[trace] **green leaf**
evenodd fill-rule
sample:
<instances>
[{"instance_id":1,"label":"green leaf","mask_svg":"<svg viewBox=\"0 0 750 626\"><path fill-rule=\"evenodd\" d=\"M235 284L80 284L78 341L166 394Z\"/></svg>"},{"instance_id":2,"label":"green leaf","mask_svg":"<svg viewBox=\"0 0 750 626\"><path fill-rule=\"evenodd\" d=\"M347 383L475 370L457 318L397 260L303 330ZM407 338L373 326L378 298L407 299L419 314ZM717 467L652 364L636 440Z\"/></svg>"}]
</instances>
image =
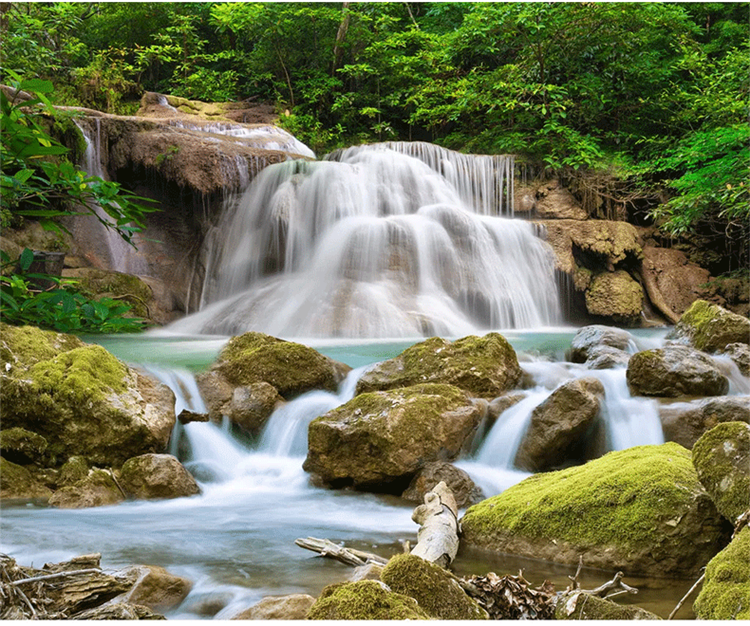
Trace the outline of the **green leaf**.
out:
<instances>
[{"instance_id":1,"label":"green leaf","mask_svg":"<svg viewBox=\"0 0 750 626\"><path fill-rule=\"evenodd\" d=\"M30 248L25 248L19 257L18 262L19 268L24 272L28 270L34 260L34 253Z\"/></svg>"}]
</instances>

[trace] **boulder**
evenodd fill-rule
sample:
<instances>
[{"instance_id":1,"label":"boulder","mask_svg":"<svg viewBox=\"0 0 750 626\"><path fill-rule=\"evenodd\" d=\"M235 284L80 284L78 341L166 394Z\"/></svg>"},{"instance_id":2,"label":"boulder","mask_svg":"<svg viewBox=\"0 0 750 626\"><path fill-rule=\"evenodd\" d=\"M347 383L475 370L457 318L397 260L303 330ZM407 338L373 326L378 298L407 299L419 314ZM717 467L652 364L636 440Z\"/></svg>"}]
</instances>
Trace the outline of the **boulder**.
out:
<instances>
[{"instance_id":1,"label":"boulder","mask_svg":"<svg viewBox=\"0 0 750 626\"><path fill-rule=\"evenodd\" d=\"M133 587L125 594L115 599L120 602L147 607L155 611L167 611L180 605L187 596L192 588L192 581L172 574L162 567L150 565L139 565L127 569L124 574L134 580Z\"/></svg>"},{"instance_id":2,"label":"boulder","mask_svg":"<svg viewBox=\"0 0 750 626\"><path fill-rule=\"evenodd\" d=\"M73 485L87 477L91 468L85 457L73 456L68 459L64 465L60 468L60 472L58 480L58 486L62 486Z\"/></svg>"},{"instance_id":3,"label":"boulder","mask_svg":"<svg viewBox=\"0 0 750 626\"><path fill-rule=\"evenodd\" d=\"M349 582L354 582L362 580L379 580L384 567L381 563L370 562L364 565L355 567L351 575L348 579Z\"/></svg>"},{"instance_id":4,"label":"boulder","mask_svg":"<svg viewBox=\"0 0 750 626\"><path fill-rule=\"evenodd\" d=\"M750 424L743 422L730 422L720 424L703 435L693 446L693 463L700 481L712 499L720 513L733 524L742 513L750 510Z\"/></svg>"},{"instance_id":5,"label":"boulder","mask_svg":"<svg viewBox=\"0 0 750 626\"><path fill-rule=\"evenodd\" d=\"M231 385L217 370L211 370L200 373L196 376L196 383L208 411L210 419L216 422L220 422L223 416L228 414L229 410L229 404L232 399L235 386Z\"/></svg>"},{"instance_id":6,"label":"boulder","mask_svg":"<svg viewBox=\"0 0 750 626\"><path fill-rule=\"evenodd\" d=\"M643 290L637 281L632 278L629 273L623 270L619 270L612 272L602 272L594 276L585 294L586 307L589 314L610 319L617 323L632 326L640 324L643 302Z\"/></svg>"},{"instance_id":7,"label":"boulder","mask_svg":"<svg viewBox=\"0 0 750 626\"><path fill-rule=\"evenodd\" d=\"M441 461L434 461L427 464L417 472L406 490L402 493L401 497L409 501L420 503L424 503L424 495L439 483L444 482L451 491L459 508L463 508L479 502L485 498L482 491L472 480L466 472L449 463Z\"/></svg>"},{"instance_id":8,"label":"boulder","mask_svg":"<svg viewBox=\"0 0 750 626\"><path fill-rule=\"evenodd\" d=\"M495 398L488 403L487 414L488 412L488 418L487 429L491 428L499 416L505 411L524 399L527 396L522 392L515 393L509 393Z\"/></svg>"},{"instance_id":9,"label":"boulder","mask_svg":"<svg viewBox=\"0 0 750 626\"><path fill-rule=\"evenodd\" d=\"M382 581L364 580L350 583L339 583L327 586L308 613L307 619L322 620L430 620L429 614L423 610L412 597L392 592Z\"/></svg>"},{"instance_id":10,"label":"boulder","mask_svg":"<svg viewBox=\"0 0 750 626\"><path fill-rule=\"evenodd\" d=\"M261 382L250 385L235 388L228 406L227 414L231 422L239 426L247 432L255 436L260 434L268 419L277 407L283 403L283 399L272 385L265 382Z\"/></svg>"},{"instance_id":11,"label":"boulder","mask_svg":"<svg viewBox=\"0 0 750 626\"><path fill-rule=\"evenodd\" d=\"M305 470L317 475L325 482L335 486L353 485L360 488L390 489L391 484L399 494L417 470L430 461L455 459L466 441L471 439L483 416L483 411L463 390L445 384L425 384L387 391L360 394L345 404L312 421L308 431L308 454L303 466Z\"/></svg>"},{"instance_id":12,"label":"boulder","mask_svg":"<svg viewBox=\"0 0 750 626\"><path fill-rule=\"evenodd\" d=\"M750 558L750 527L744 527L734 538L729 545L712 559L706 567L705 578L701 591L693 606L697 618L701 620L750 620Z\"/></svg>"},{"instance_id":13,"label":"boulder","mask_svg":"<svg viewBox=\"0 0 750 626\"><path fill-rule=\"evenodd\" d=\"M709 356L690 347L679 345L668 345L663 348L638 352L629 359L626 377L632 395L668 397L691 396L715 396L727 394L729 387L729 381Z\"/></svg>"},{"instance_id":14,"label":"boulder","mask_svg":"<svg viewBox=\"0 0 750 626\"><path fill-rule=\"evenodd\" d=\"M696 300L683 314L673 330L668 334L667 338L690 344L699 350L707 352L723 351L730 344L737 343L750 344L750 320L743 316L731 312L717 305L701 300Z\"/></svg>"},{"instance_id":15,"label":"boulder","mask_svg":"<svg viewBox=\"0 0 750 626\"><path fill-rule=\"evenodd\" d=\"M737 366L742 375L750 378L750 346L743 343L731 343L726 346L723 351Z\"/></svg>"},{"instance_id":16,"label":"boulder","mask_svg":"<svg viewBox=\"0 0 750 626\"><path fill-rule=\"evenodd\" d=\"M441 567L412 554L405 554L392 557L382 572L381 579L393 591L414 598L420 607L434 619L447 620L460 620L489 619L488 614L479 604L465 593L455 576Z\"/></svg>"},{"instance_id":17,"label":"boulder","mask_svg":"<svg viewBox=\"0 0 750 626\"><path fill-rule=\"evenodd\" d=\"M590 351L590 355L584 365L589 369L594 370L626 368L629 362L631 355L625 351L607 346L597 346Z\"/></svg>"},{"instance_id":18,"label":"boulder","mask_svg":"<svg viewBox=\"0 0 750 626\"><path fill-rule=\"evenodd\" d=\"M585 566L622 571L629 575L692 577L725 543L731 530L719 513L698 479L688 451L673 442L657 446L641 446L609 453L584 465L554 472L535 474L501 493L470 508L462 518L463 545L480 547L500 553L511 554L575 565L582 554Z\"/></svg>"},{"instance_id":19,"label":"boulder","mask_svg":"<svg viewBox=\"0 0 750 626\"><path fill-rule=\"evenodd\" d=\"M515 387L521 378L522 374L515 351L503 336L493 332L482 337L470 336L451 342L438 337L434 337L410 347L396 357L378 364L364 374L357 383L357 393L380 391L426 383L437 383L453 385L481 398L492 399Z\"/></svg>"},{"instance_id":20,"label":"boulder","mask_svg":"<svg viewBox=\"0 0 750 626\"><path fill-rule=\"evenodd\" d=\"M603 347L607 347L621 351L625 351L632 345L633 337L628 331L615 327L600 325L589 325L579 329L571 342L571 346L566 353L566 358L570 361L576 363L584 363L596 355L596 350Z\"/></svg>"},{"instance_id":21,"label":"boulder","mask_svg":"<svg viewBox=\"0 0 750 626\"><path fill-rule=\"evenodd\" d=\"M4 458L15 463L23 465L30 464L42 464L47 446L47 442L45 438L19 427L16 427L0 431L0 454Z\"/></svg>"},{"instance_id":22,"label":"boulder","mask_svg":"<svg viewBox=\"0 0 750 626\"><path fill-rule=\"evenodd\" d=\"M659 415L662 425L663 433L666 441L673 441L691 450L696 441L706 432L721 423L736 421L750 423L750 396L723 396L689 402L681 402L673 404L659 405Z\"/></svg>"},{"instance_id":23,"label":"boulder","mask_svg":"<svg viewBox=\"0 0 750 626\"><path fill-rule=\"evenodd\" d=\"M604 391L602 383L597 378L578 378L563 384L559 387L543 402L533 410L530 424L518 449L515 459L515 466L530 471L545 471L561 464L567 459L566 454L583 436L593 424L600 412Z\"/></svg>"},{"instance_id":24,"label":"boulder","mask_svg":"<svg viewBox=\"0 0 750 626\"><path fill-rule=\"evenodd\" d=\"M200 490L194 478L174 456L167 454L156 454L150 453L131 458L123 464L120 473L120 482L125 492L131 497L138 499L166 499L196 495Z\"/></svg>"},{"instance_id":25,"label":"boulder","mask_svg":"<svg viewBox=\"0 0 750 626\"><path fill-rule=\"evenodd\" d=\"M0 457L0 499L31 499L38 498L47 499L52 495L52 491L44 484L27 468Z\"/></svg>"},{"instance_id":26,"label":"boulder","mask_svg":"<svg viewBox=\"0 0 750 626\"><path fill-rule=\"evenodd\" d=\"M112 475L109 471L97 468L90 470L87 476L75 483L58 489L49 499L49 505L57 508L76 509L111 505L124 501L125 497L120 490Z\"/></svg>"},{"instance_id":27,"label":"boulder","mask_svg":"<svg viewBox=\"0 0 750 626\"><path fill-rule=\"evenodd\" d=\"M175 422L173 394L169 388L144 373L129 367L98 345L84 345L77 338L28 327L13 329L3 327L2 360L9 364L0 375L0 400L3 405L3 428L20 427L44 437L48 443L46 453L53 464L61 464L71 456L82 455L95 464L119 466L129 457L146 452L165 450Z\"/></svg>"},{"instance_id":28,"label":"boulder","mask_svg":"<svg viewBox=\"0 0 750 626\"><path fill-rule=\"evenodd\" d=\"M555 612L555 620L660 620L660 617L640 607L633 605L625 605L580 591L563 592L558 600Z\"/></svg>"},{"instance_id":29,"label":"boulder","mask_svg":"<svg viewBox=\"0 0 750 626\"><path fill-rule=\"evenodd\" d=\"M256 332L248 332L230 339L221 351L217 361L211 369L219 374L233 388L251 385L264 382L273 387L282 396L287 399L314 389L336 390L351 368L322 355L311 348L297 343L286 341Z\"/></svg>"},{"instance_id":30,"label":"boulder","mask_svg":"<svg viewBox=\"0 0 750 626\"><path fill-rule=\"evenodd\" d=\"M264 598L258 603L231 618L233 620L302 620L306 619L308 612L315 602L315 598L306 594L293 594L284 596L269 596Z\"/></svg>"}]
</instances>

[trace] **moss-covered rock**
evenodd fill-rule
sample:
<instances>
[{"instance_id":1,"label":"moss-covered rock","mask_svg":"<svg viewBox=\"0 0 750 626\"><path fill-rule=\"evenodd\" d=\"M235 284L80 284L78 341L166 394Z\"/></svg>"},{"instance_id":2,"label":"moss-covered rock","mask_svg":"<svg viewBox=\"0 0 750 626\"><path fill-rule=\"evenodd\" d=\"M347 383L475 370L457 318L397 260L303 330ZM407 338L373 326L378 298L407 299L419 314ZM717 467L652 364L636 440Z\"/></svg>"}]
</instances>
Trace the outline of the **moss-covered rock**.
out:
<instances>
[{"instance_id":1,"label":"moss-covered rock","mask_svg":"<svg viewBox=\"0 0 750 626\"><path fill-rule=\"evenodd\" d=\"M47 499L52 495L52 491L46 486L31 472L26 467L19 465L0 457L0 498L17 499L27 499L38 498Z\"/></svg>"},{"instance_id":2,"label":"moss-covered rock","mask_svg":"<svg viewBox=\"0 0 750 626\"><path fill-rule=\"evenodd\" d=\"M640 323L643 304L643 289L625 270L618 270L614 272L603 272L594 276L585 293L585 302L588 313L595 316L608 318L619 324L634 326Z\"/></svg>"},{"instance_id":3,"label":"moss-covered rock","mask_svg":"<svg viewBox=\"0 0 750 626\"><path fill-rule=\"evenodd\" d=\"M422 609L434 618L444 620L461 620L488 619L488 613L464 592L455 576L446 570L417 556L407 554L392 556L381 575L381 580L387 584L392 591L414 598Z\"/></svg>"},{"instance_id":4,"label":"moss-covered rock","mask_svg":"<svg viewBox=\"0 0 750 626\"><path fill-rule=\"evenodd\" d=\"M560 620L660 620L660 617L638 606L619 604L613 601L591 595L581 591L575 591L562 594L558 600L555 613L555 619Z\"/></svg>"},{"instance_id":5,"label":"moss-covered rock","mask_svg":"<svg viewBox=\"0 0 750 626\"><path fill-rule=\"evenodd\" d=\"M729 344L736 343L750 344L750 320L744 316L733 313L719 306L703 300L697 300L683 313L673 331L667 337L689 342L699 350L710 352L723 351Z\"/></svg>"},{"instance_id":6,"label":"moss-covered rock","mask_svg":"<svg viewBox=\"0 0 750 626\"><path fill-rule=\"evenodd\" d=\"M12 375L14 368L19 367L25 369L40 361L45 361L53 358L62 352L85 346L84 342L72 335L64 334L51 331L45 331L33 326L12 326L0 322L0 363L3 371Z\"/></svg>"},{"instance_id":7,"label":"moss-covered rock","mask_svg":"<svg viewBox=\"0 0 750 626\"><path fill-rule=\"evenodd\" d=\"M153 293L151 288L137 276L114 271L95 268L76 268L63 271L63 275L68 278L73 278L77 280L79 289L85 296L97 300L106 297L119 299L132 307L131 314L139 317L151 318L150 309L153 299Z\"/></svg>"},{"instance_id":8,"label":"moss-covered rock","mask_svg":"<svg viewBox=\"0 0 750 626\"><path fill-rule=\"evenodd\" d=\"M88 475L90 468L88 461L84 457L78 456L72 456L64 463L60 470L58 485L63 486L73 485L82 480Z\"/></svg>"},{"instance_id":9,"label":"moss-covered rock","mask_svg":"<svg viewBox=\"0 0 750 626\"><path fill-rule=\"evenodd\" d=\"M503 336L497 333L489 333L483 337L469 336L451 343L445 339L434 337L410 347L396 357L378 364L361 377L357 385L357 393L386 390L426 383L439 383L453 385L465 390L478 397L492 399L517 385L522 374L515 351Z\"/></svg>"},{"instance_id":10,"label":"moss-covered rock","mask_svg":"<svg viewBox=\"0 0 750 626\"><path fill-rule=\"evenodd\" d=\"M70 456L83 455L95 464L118 466L128 458L147 452L164 451L175 422L173 393L165 386L146 375L125 365L100 346L83 344L70 336L25 327L4 333L9 352L15 359L11 367L0 373L0 399L3 409L3 426L7 428L20 427L44 437L48 443L46 453L53 465L64 463Z\"/></svg>"},{"instance_id":11,"label":"moss-covered rock","mask_svg":"<svg viewBox=\"0 0 750 626\"><path fill-rule=\"evenodd\" d=\"M730 382L709 356L690 347L681 345L668 345L663 348L643 351L637 353L631 357L628 363L626 378L631 394L636 395L666 397L693 396L715 396L727 394Z\"/></svg>"},{"instance_id":12,"label":"moss-covered rock","mask_svg":"<svg viewBox=\"0 0 750 626\"><path fill-rule=\"evenodd\" d=\"M554 472L533 475L502 493L470 508L462 519L463 543L495 551L572 564L582 555L585 565L651 576L692 576L720 549L730 530L699 481L692 464L690 452L673 442L657 446L641 446L610 453L585 465Z\"/></svg>"},{"instance_id":13,"label":"moss-covered rock","mask_svg":"<svg viewBox=\"0 0 750 626\"><path fill-rule=\"evenodd\" d=\"M706 567L705 578L702 589L693 606L697 618L704 620L750 620L750 527L745 527L737 534L729 545L712 559Z\"/></svg>"},{"instance_id":14,"label":"moss-covered rock","mask_svg":"<svg viewBox=\"0 0 750 626\"><path fill-rule=\"evenodd\" d=\"M366 580L351 583L328 585L307 614L307 619L322 620L425 620L431 618L411 597L391 591L385 584L379 581Z\"/></svg>"},{"instance_id":15,"label":"moss-covered rock","mask_svg":"<svg viewBox=\"0 0 750 626\"><path fill-rule=\"evenodd\" d=\"M125 500L112 475L109 471L95 468L91 470L86 477L76 483L58 489L49 499L49 505L59 508L76 509L110 505L119 503Z\"/></svg>"},{"instance_id":16,"label":"moss-covered rock","mask_svg":"<svg viewBox=\"0 0 750 626\"><path fill-rule=\"evenodd\" d=\"M46 439L35 433L26 430L22 428L17 427L0 431L0 454L4 458L15 463L23 465L32 463L40 465L43 460L45 451L48 445Z\"/></svg>"},{"instance_id":17,"label":"moss-covered rock","mask_svg":"<svg viewBox=\"0 0 750 626\"><path fill-rule=\"evenodd\" d=\"M120 472L120 483L125 492L131 497L138 499L167 499L190 496L198 494L200 490L194 478L180 462L174 456L167 454L144 454L127 460L123 465Z\"/></svg>"},{"instance_id":18,"label":"moss-covered rock","mask_svg":"<svg viewBox=\"0 0 750 626\"><path fill-rule=\"evenodd\" d=\"M703 435L693 446L693 463L700 481L711 497L720 513L733 523L741 514L750 509L750 424L742 422L730 422L720 424Z\"/></svg>"},{"instance_id":19,"label":"moss-covered rock","mask_svg":"<svg viewBox=\"0 0 750 626\"><path fill-rule=\"evenodd\" d=\"M465 442L471 438L483 416L483 409L471 400L467 393L456 387L439 384L425 384L389 391L360 394L345 404L312 421L308 431L308 454L303 466L305 470L317 475L325 482L337 486L353 485L361 489L390 490L391 484L398 494L417 470L425 463L436 460L451 460L457 457Z\"/></svg>"},{"instance_id":20,"label":"moss-covered rock","mask_svg":"<svg viewBox=\"0 0 750 626\"><path fill-rule=\"evenodd\" d=\"M218 361L212 368L234 387L251 385L264 382L275 388L282 397L289 398L314 389L323 389L334 391L350 369L348 366L334 361L311 348L300 344L275 338L261 333L249 332L232 338L221 351Z\"/></svg>"}]
</instances>

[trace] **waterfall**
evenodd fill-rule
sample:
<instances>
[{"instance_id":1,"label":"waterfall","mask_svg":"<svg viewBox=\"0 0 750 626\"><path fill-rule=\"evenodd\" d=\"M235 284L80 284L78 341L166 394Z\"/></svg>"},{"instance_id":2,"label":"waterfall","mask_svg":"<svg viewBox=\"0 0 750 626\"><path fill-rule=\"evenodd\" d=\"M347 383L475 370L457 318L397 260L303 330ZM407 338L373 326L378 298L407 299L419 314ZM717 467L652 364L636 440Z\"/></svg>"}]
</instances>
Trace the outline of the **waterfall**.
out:
<instances>
[{"instance_id":1,"label":"waterfall","mask_svg":"<svg viewBox=\"0 0 750 626\"><path fill-rule=\"evenodd\" d=\"M255 330L278 336L310 337L411 337L428 335L461 336L488 329L535 328L559 324L560 314L552 250L536 236L532 224L506 217L512 178L512 159L505 157L470 157L425 144L382 144L346 149L321 162L291 161L264 168L232 210L226 211L206 242L207 273L199 312L172 325L177 332L231 334ZM481 202L479 207L465 199L468 195Z\"/></svg>"}]
</instances>

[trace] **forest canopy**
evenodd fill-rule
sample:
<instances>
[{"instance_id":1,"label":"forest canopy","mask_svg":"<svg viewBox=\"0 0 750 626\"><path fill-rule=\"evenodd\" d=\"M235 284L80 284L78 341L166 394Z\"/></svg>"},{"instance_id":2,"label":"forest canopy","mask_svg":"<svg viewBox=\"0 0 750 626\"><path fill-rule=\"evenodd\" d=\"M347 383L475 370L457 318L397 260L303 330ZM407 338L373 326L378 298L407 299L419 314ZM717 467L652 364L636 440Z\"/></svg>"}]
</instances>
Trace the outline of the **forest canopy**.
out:
<instances>
[{"instance_id":1,"label":"forest canopy","mask_svg":"<svg viewBox=\"0 0 750 626\"><path fill-rule=\"evenodd\" d=\"M319 153L354 143L393 140L425 140L467 153L515 153L521 163L571 176L614 175L632 197L659 199L646 203L645 213L675 235L697 231L741 243L748 236L748 173L750 132L747 122L750 63L747 32L749 3L404 3L157 3L4 3L1 8L3 81L9 69L27 78L50 80L54 85L52 104L84 106L119 114L134 114L144 90L208 101L253 101L274 103L281 124Z\"/></svg>"}]
</instances>

